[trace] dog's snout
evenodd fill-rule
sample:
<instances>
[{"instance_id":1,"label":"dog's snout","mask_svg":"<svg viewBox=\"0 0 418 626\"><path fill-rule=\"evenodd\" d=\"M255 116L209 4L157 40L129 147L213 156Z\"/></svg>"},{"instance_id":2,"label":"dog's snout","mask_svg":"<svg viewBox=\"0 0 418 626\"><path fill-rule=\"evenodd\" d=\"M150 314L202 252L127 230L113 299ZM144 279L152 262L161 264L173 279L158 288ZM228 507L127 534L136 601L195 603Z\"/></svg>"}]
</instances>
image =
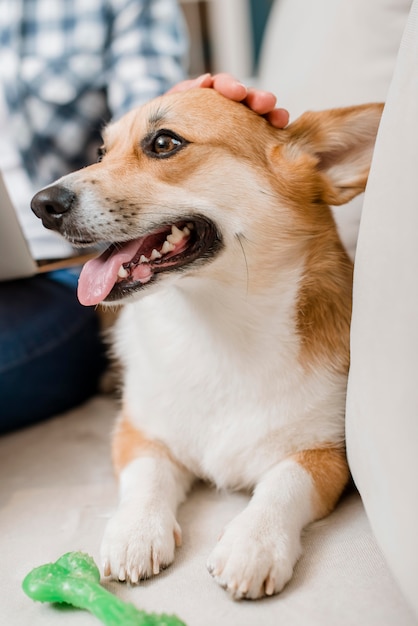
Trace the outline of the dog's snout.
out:
<instances>
[{"instance_id":1,"label":"dog's snout","mask_svg":"<svg viewBox=\"0 0 418 626\"><path fill-rule=\"evenodd\" d=\"M76 195L67 188L60 185L53 185L38 192L33 198L31 202L31 208L37 217L41 218L45 227L52 229L59 228L62 216L72 210Z\"/></svg>"}]
</instances>

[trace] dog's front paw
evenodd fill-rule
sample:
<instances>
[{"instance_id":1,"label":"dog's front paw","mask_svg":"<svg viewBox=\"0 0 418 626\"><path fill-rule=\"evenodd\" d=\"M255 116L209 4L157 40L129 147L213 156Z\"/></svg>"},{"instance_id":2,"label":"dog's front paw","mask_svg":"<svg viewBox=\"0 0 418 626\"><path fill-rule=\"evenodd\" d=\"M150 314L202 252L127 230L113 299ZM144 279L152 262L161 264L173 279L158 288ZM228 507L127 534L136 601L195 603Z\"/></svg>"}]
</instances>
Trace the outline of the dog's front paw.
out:
<instances>
[{"instance_id":1,"label":"dog's front paw","mask_svg":"<svg viewBox=\"0 0 418 626\"><path fill-rule=\"evenodd\" d=\"M299 537L286 535L264 521L255 519L245 511L229 524L209 558L207 564L207 568L217 582L230 593L236 599L246 598L255 599L280 592L292 576L294 566L300 555L301 550Z\"/></svg>"},{"instance_id":2,"label":"dog's front paw","mask_svg":"<svg viewBox=\"0 0 418 626\"><path fill-rule=\"evenodd\" d=\"M171 510L167 509L138 511L137 507L131 504L125 505L119 508L106 527L101 549L101 555L105 575L121 581L129 581L135 584L140 580L155 575L172 563L174 559L175 547L181 545L181 530Z\"/></svg>"}]
</instances>

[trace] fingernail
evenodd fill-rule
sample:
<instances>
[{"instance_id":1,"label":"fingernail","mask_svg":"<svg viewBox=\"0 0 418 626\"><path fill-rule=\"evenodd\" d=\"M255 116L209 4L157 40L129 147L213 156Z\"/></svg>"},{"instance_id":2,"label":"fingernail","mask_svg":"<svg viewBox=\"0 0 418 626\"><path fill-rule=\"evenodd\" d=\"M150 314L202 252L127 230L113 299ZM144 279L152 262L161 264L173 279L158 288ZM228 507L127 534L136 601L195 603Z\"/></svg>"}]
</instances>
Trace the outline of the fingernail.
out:
<instances>
[{"instance_id":1,"label":"fingernail","mask_svg":"<svg viewBox=\"0 0 418 626\"><path fill-rule=\"evenodd\" d=\"M195 85L198 87L200 87L207 79L211 77L211 75L210 73L206 73L201 75L195 79Z\"/></svg>"}]
</instances>

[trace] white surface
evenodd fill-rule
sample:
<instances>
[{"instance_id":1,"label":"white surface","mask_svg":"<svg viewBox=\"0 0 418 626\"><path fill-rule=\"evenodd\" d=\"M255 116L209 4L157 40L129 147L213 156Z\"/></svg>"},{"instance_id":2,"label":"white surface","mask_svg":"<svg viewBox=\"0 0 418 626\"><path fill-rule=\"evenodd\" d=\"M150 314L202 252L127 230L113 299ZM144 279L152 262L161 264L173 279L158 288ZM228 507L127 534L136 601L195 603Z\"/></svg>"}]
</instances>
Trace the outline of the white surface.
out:
<instances>
[{"instance_id":1,"label":"white surface","mask_svg":"<svg viewBox=\"0 0 418 626\"><path fill-rule=\"evenodd\" d=\"M398 590L374 540L358 495L352 492L328 519L312 526L306 533L304 541L305 554L298 563L294 578L281 595L256 602L234 602L212 579L205 567L206 559L224 524L244 507L247 500L245 495L220 493L202 486L195 490L180 510L179 519L183 532L183 546L178 550L175 563L158 577L131 588L119 583L104 583L117 595L149 611L176 613L190 626L245 626L285 624L289 626L359 626L412 626L416 623ZM97 561L100 542L106 520L116 504L117 492L110 462L109 446L110 432L116 409L114 401L98 397L79 409L50 421L0 439L0 550L3 571L0 589L1 622L10 626L92 626L100 622L85 612L35 603L24 595L21 586L22 579L33 567L56 559L67 551L78 550L88 551Z\"/></svg>"}]
</instances>

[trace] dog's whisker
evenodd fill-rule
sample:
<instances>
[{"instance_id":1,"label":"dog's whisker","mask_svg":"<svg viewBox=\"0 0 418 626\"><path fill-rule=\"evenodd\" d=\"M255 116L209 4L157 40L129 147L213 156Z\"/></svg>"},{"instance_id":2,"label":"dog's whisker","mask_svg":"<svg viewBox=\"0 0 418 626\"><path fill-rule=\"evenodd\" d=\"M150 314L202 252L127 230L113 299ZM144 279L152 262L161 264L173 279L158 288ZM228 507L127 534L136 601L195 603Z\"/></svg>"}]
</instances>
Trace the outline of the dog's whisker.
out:
<instances>
[{"instance_id":1,"label":"dog's whisker","mask_svg":"<svg viewBox=\"0 0 418 626\"><path fill-rule=\"evenodd\" d=\"M249 286L249 271L248 262L247 258L242 239L245 239L244 235L236 234L236 237L240 245L244 259L245 263L246 271L246 292L248 296Z\"/></svg>"}]
</instances>

